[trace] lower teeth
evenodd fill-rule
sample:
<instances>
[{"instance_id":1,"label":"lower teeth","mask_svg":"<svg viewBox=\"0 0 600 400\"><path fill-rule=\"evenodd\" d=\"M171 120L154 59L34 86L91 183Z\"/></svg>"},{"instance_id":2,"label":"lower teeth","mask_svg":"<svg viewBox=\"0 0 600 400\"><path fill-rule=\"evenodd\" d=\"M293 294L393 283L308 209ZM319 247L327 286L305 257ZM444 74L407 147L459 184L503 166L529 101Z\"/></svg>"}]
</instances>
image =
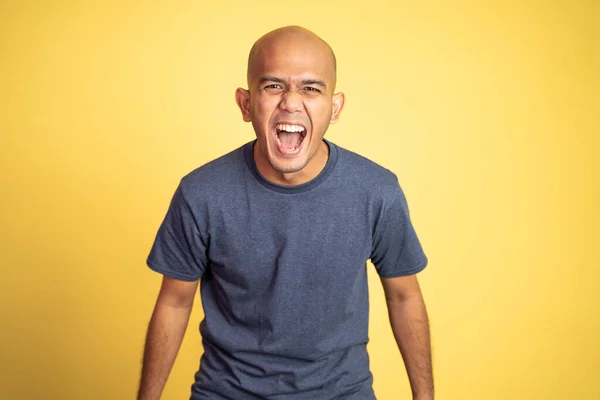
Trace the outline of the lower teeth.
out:
<instances>
[{"instance_id":1,"label":"lower teeth","mask_svg":"<svg viewBox=\"0 0 600 400\"><path fill-rule=\"evenodd\" d=\"M286 150L292 152L296 150L301 146L303 139L303 137L293 148ZM277 135L277 140L280 146L282 145L282 144L278 136ZM284 145L283 147L285 147Z\"/></svg>"},{"instance_id":2,"label":"lower teeth","mask_svg":"<svg viewBox=\"0 0 600 400\"><path fill-rule=\"evenodd\" d=\"M297 150L301 145L301 141L300 143L297 143L293 148L289 149L287 150L291 152L292 152Z\"/></svg>"}]
</instances>

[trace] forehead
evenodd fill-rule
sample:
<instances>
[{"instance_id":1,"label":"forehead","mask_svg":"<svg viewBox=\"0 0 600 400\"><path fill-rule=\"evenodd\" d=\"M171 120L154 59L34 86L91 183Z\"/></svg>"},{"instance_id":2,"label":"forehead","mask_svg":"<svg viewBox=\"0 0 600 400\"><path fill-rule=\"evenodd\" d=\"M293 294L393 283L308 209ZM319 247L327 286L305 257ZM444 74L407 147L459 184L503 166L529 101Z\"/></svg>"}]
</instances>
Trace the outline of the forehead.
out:
<instances>
[{"instance_id":1,"label":"forehead","mask_svg":"<svg viewBox=\"0 0 600 400\"><path fill-rule=\"evenodd\" d=\"M254 81L265 75L275 76L279 78L292 80L297 79L315 78L329 82L333 82L335 76L332 59L328 49L322 44L309 41L289 40L282 40L266 44L259 49L254 60L253 77Z\"/></svg>"}]
</instances>

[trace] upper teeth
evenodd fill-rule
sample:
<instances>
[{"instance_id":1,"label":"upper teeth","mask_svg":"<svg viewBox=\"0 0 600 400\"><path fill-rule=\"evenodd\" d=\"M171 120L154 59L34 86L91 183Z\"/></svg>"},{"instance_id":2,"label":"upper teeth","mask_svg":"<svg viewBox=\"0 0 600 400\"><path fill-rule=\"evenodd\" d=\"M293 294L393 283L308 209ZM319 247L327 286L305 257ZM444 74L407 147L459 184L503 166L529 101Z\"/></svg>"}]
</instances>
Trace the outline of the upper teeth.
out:
<instances>
[{"instance_id":1,"label":"upper teeth","mask_svg":"<svg viewBox=\"0 0 600 400\"><path fill-rule=\"evenodd\" d=\"M297 125L290 125L284 124L280 124L278 125L277 125L276 129L280 131L295 132L302 132L305 130L304 127Z\"/></svg>"}]
</instances>

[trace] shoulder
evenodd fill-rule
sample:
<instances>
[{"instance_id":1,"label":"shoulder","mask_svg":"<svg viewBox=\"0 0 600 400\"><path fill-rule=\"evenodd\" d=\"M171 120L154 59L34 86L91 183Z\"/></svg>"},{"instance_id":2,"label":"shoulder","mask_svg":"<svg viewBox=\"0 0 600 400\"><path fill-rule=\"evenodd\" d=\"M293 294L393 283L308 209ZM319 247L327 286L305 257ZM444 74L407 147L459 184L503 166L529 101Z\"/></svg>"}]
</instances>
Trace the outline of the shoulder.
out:
<instances>
[{"instance_id":1,"label":"shoulder","mask_svg":"<svg viewBox=\"0 0 600 400\"><path fill-rule=\"evenodd\" d=\"M342 175L344 180L349 184L367 191L383 198L395 197L400 189L397 175L389 169L371 160L364 156L352 151L336 145L338 152L338 162L339 164L338 173Z\"/></svg>"},{"instance_id":2,"label":"shoulder","mask_svg":"<svg viewBox=\"0 0 600 400\"><path fill-rule=\"evenodd\" d=\"M229 189L227 187L242 177L245 171L244 148L245 144L227 153L206 163L188 173L181 179L180 186L182 191L186 197L196 197L202 194L209 193L218 192Z\"/></svg>"}]
</instances>

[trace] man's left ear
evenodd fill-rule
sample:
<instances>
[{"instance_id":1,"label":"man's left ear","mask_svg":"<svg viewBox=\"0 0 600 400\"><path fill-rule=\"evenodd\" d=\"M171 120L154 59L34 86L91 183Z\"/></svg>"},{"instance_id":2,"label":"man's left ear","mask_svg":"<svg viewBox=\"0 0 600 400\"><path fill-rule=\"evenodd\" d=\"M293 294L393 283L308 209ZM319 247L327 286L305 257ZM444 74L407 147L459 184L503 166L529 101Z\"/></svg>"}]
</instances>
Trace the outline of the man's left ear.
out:
<instances>
[{"instance_id":1,"label":"man's left ear","mask_svg":"<svg viewBox=\"0 0 600 400\"><path fill-rule=\"evenodd\" d=\"M341 92L333 95L332 108L332 115L330 121L331 125L337 122L339 118L344 105L345 100L345 96L343 92Z\"/></svg>"}]
</instances>

